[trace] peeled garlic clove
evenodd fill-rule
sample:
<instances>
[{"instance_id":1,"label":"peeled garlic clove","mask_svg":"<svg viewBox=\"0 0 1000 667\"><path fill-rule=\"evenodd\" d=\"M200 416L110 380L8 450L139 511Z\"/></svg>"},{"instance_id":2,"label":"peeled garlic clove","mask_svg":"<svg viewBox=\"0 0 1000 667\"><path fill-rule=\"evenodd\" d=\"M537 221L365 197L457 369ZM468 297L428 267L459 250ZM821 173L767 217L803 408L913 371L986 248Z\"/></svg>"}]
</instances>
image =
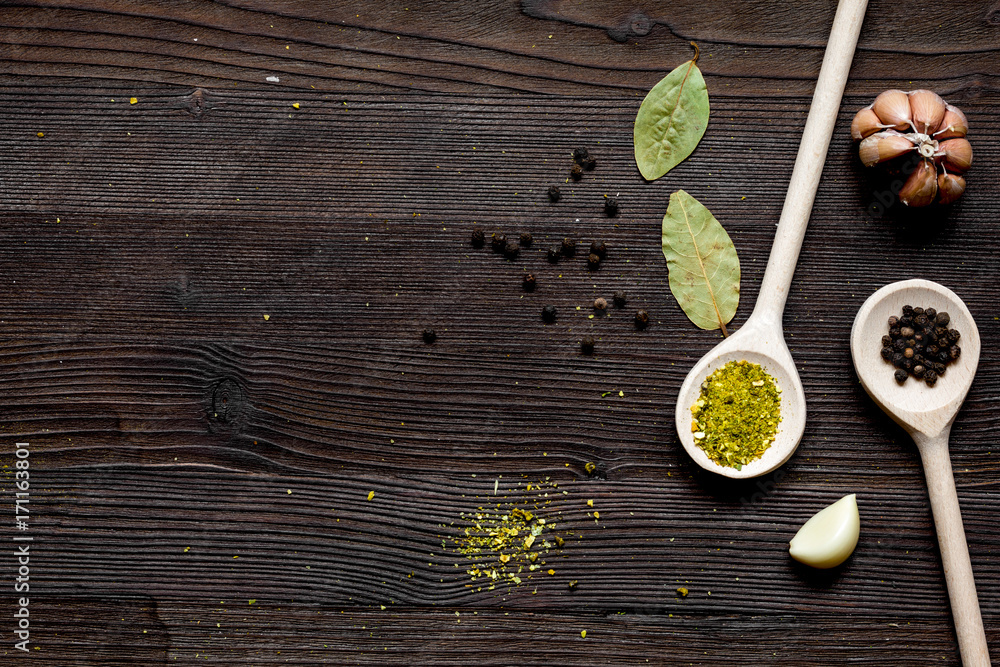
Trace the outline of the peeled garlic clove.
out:
<instances>
[{"instance_id":1,"label":"peeled garlic clove","mask_svg":"<svg viewBox=\"0 0 1000 667\"><path fill-rule=\"evenodd\" d=\"M859 146L859 155L864 165L868 167L897 157L915 149L915 145L906 136L892 130L874 134L862 140Z\"/></svg>"},{"instance_id":2,"label":"peeled garlic clove","mask_svg":"<svg viewBox=\"0 0 1000 667\"><path fill-rule=\"evenodd\" d=\"M938 153L944 155L944 164L949 170L961 173L967 171L971 165L972 161L972 151L971 144L965 138L953 138L940 142L938 149Z\"/></svg>"},{"instance_id":3,"label":"peeled garlic clove","mask_svg":"<svg viewBox=\"0 0 1000 667\"><path fill-rule=\"evenodd\" d=\"M939 127L946 113L946 105L942 98L932 91L921 89L908 93L913 124L918 132L928 134Z\"/></svg>"},{"instance_id":4,"label":"peeled garlic clove","mask_svg":"<svg viewBox=\"0 0 1000 667\"><path fill-rule=\"evenodd\" d=\"M900 201L909 207L921 207L929 205L933 202L937 194L938 184L935 168L932 163L922 160L918 166L911 174L900 191L899 196Z\"/></svg>"},{"instance_id":5,"label":"peeled garlic clove","mask_svg":"<svg viewBox=\"0 0 1000 667\"><path fill-rule=\"evenodd\" d=\"M938 176L939 204L946 205L952 203L962 195L966 186L966 182L964 178L957 175L945 173Z\"/></svg>"},{"instance_id":6,"label":"peeled garlic clove","mask_svg":"<svg viewBox=\"0 0 1000 667\"><path fill-rule=\"evenodd\" d=\"M883 124L898 130L908 130L911 117L911 109L908 95L900 90L887 90L877 96L871 107Z\"/></svg>"},{"instance_id":7,"label":"peeled garlic clove","mask_svg":"<svg viewBox=\"0 0 1000 667\"><path fill-rule=\"evenodd\" d=\"M882 124L880 120L871 107L866 107L858 112L854 118L851 125L851 134L854 139L858 141L890 126Z\"/></svg>"},{"instance_id":8,"label":"peeled garlic clove","mask_svg":"<svg viewBox=\"0 0 1000 667\"><path fill-rule=\"evenodd\" d=\"M828 569L840 565L852 554L858 542L860 530L860 518L855 494L850 494L822 510L809 519L799 530L790 542L789 553L795 560L819 569Z\"/></svg>"},{"instance_id":9,"label":"peeled garlic clove","mask_svg":"<svg viewBox=\"0 0 1000 667\"><path fill-rule=\"evenodd\" d=\"M946 103L946 111L943 119L937 131L932 135L935 139L940 141L951 138L960 137L966 137L968 130L968 122L963 112L959 109L951 105Z\"/></svg>"}]
</instances>

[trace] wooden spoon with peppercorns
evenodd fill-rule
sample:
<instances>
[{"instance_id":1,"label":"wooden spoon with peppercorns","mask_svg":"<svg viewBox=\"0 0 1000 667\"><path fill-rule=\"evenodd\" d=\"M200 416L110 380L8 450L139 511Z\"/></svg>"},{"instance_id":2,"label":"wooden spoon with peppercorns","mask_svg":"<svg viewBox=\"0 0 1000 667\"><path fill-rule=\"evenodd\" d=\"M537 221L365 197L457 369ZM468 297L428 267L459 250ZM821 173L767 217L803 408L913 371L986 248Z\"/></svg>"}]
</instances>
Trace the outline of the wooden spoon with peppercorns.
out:
<instances>
[{"instance_id":1,"label":"wooden spoon with peppercorns","mask_svg":"<svg viewBox=\"0 0 1000 667\"><path fill-rule=\"evenodd\" d=\"M782 319L785 304L817 190L867 5L867 0L840 0L834 20L769 258L754 311L742 327L706 354L689 372L679 391L675 412L675 421L680 441L696 463L714 473L733 478L749 478L769 473L784 463L795 451L804 432L806 413L805 396L798 373L783 336ZM702 383L708 375L727 363L744 359L760 365L773 377L781 391L781 421L774 440L759 458L737 468L717 464L697 445L693 436L691 406L698 400Z\"/></svg>"},{"instance_id":2,"label":"wooden spoon with peppercorns","mask_svg":"<svg viewBox=\"0 0 1000 667\"><path fill-rule=\"evenodd\" d=\"M890 284L878 290L863 304L855 319L851 334L851 353L861 384L878 406L911 435L921 455L961 654L964 665L991 665L948 451L950 430L975 376L980 353L980 338L975 322L963 301L949 289L931 281L915 279ZM961 333L961 355L950 364L942 377L932 386L913 378L906 379L901 383L894 379L894 365L882 358L880 339L889 331L888 319L901 313L905 305L936 309L938 313L947 312L950 318L949 326Z\"/></svg>"}]
</instances>

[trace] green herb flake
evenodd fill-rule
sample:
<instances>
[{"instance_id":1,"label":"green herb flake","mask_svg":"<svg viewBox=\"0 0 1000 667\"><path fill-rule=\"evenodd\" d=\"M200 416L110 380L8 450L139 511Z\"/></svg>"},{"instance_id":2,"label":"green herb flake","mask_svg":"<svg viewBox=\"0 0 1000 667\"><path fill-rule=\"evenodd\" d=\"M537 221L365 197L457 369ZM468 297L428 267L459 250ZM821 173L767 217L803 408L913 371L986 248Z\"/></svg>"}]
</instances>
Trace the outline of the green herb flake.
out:
<instances>
[{"instance_id":1,"label":"green herb flake","mask_svg":"<svg viewBox=\"0 0 1000 667\"><path fill-rule=\"evenodd\" d=\"M741 360L729 362L708 376L702 384L700 397L691 408L694 441L711 459L720 465L740 469L745 465L761 457L774 441L781 420L780 409L780 390L775 381L759 364Z\"/></svg>"}]
</instances>

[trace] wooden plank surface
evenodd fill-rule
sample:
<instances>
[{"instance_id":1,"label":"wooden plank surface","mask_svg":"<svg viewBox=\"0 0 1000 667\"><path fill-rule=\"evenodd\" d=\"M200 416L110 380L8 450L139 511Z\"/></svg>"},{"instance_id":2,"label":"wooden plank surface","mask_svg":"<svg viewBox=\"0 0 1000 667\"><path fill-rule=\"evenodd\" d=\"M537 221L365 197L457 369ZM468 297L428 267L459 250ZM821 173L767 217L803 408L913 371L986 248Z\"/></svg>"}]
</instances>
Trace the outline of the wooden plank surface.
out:
<instances>
[{"instance_id":1,"label":"wooden plank surface","mask_svg":"<svg viewBox=\"0 0 1000 667\"><path fill-rule=\"evenodd\" d=\"M922 276L950 286L967 302L985 341L979 373L953 432L952 456L988 639L1000 655L1000 453L996 404L1000 389L996 270L1000 6L958 1L923 12L872 2L786 311L786 330L805 388L810 417L800 450L776 475L736 484L703 472L682 452L671 422L677 389L691 364L719 339L692 326L670 296L658 227L670 192L682 187L705 203L728 229L741 257L744 289L734 328L746 320L756 298L833 12L829 2L749 3L739 12L721 2L322 3L66 1L0 3L0 281L0 423L5 503L13 504L13 443L31 442L32 659L41 664L511 664L959 664L919 458L910 440L868 401L851 366L847 337L855 311L873 290L893 280ZM871 210L890 183L860 166L847 132L853 112L884 88L930 86L966 110L976 157L966 195L948 211ZM694 155L659 182L643 183L632 158L631 123L645 90L690 54L689 40L698 41L713 108L707 133ZM467 513L531 505L566 541L518 585L482 586L460 546ZM814 573L789 560L786 542L811 514L846 493L858 493L863 531L856 555L833 573ZM583 255L550 266L544 250L565 237L606 240L610 256L599 271L588 273ZM473 228L533 233L534 244L511 263L468 242ZM599 165L579 183L566 182L573 147L589 146ZM591 318L594 297L628 292L628 307ZM12 518L3 524L3 569L14 572ZM636 308L649 309L653 325L640 333L631 322ZM587 332L598 338L595 356L580 356L578 342ZM560 310L556 325L543 325L539 310L550 302ZM621 215L603 216L604 196L620 197ZM560 184L564 199L553 205L544 194L550 184ZM539 278L531 295L519 283L526 270ZM9 641L0 647L4 660L22 657ZM433 346L420 340L426 326L439 334Z\"/></svg>"}]
</instances>

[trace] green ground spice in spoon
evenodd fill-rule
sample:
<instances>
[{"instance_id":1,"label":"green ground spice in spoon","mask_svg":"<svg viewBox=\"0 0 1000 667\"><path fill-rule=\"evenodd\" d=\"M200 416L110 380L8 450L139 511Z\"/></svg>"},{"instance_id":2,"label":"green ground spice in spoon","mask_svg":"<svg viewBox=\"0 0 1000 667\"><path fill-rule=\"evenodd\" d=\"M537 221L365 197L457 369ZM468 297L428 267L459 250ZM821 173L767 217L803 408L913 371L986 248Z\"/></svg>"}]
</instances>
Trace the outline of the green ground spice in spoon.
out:
<instances>
[{"instance_id":1,"label":"green ground spice in spoon","mask_svg":"<svg viewBox=\"0 0 1000 667\"><path fill-rule=\"evenodd\" d=\"M773 442L780 422L780 389L773 378L758 364L743 360L730 362L710 374L702 384L700 396L692 407L692 430L696 444L715 462L739 470L745 465L759 458Z\"/></svg>"}]
</instances>

